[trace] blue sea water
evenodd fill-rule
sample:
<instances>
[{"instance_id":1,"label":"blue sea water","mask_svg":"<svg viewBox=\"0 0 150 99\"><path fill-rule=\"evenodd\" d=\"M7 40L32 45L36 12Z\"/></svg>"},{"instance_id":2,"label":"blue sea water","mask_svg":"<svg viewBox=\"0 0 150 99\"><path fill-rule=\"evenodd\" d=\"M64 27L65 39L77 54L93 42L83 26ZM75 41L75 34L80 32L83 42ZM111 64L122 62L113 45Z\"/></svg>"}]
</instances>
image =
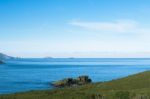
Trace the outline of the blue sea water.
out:
<instances>
[{"instance_id":1,"label":"blue sea water","mask_svg":"<svg viewBox=\"0 0 150 99\"><path fill-rule=\"evenodd\" d=\"M146 58L81 58L51 58L35 59L31 58L33 59L20 59L8 60L7 59L6 64L0 65L0 94L5 94L9 93L22 92L32 90L37 90L50 89L55 88L49 84L51 82L59 80L60 80L64 78L71 77L76 77L82 75L87 75L91 78L92 78L93 82L109 81L110 80L119 78L123 77L140 72L148 70L150 70L150 59Z\"/></svg>"}]
</instances>

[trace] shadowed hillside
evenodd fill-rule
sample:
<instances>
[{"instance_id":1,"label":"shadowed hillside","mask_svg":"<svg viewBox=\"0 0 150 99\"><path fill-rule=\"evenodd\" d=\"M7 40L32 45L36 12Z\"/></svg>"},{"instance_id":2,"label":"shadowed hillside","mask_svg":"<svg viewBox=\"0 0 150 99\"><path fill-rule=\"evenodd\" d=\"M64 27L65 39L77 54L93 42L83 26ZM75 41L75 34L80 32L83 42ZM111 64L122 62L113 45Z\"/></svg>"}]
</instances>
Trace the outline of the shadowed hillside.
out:
<instances>
[{"instance_id":1,"label":"shadowed hillside","mask_svg":"<svg viewBox=\"0 0 150 99\"><path fill-rule=\"evenodd\" d=\"M0 60L5 60L10 59L14 59L14 57L6 55L7 54L0 53Z\"/></svg>"}]
</instances>

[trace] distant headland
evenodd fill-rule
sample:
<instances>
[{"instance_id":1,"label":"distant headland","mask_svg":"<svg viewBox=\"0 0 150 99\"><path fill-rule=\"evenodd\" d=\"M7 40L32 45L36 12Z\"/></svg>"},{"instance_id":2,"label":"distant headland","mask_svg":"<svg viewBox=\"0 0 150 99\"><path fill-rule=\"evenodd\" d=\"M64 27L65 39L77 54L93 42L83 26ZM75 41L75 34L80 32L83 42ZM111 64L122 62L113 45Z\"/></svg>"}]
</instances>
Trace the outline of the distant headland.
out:
<instances>
[{"instance_id":1,"label":"distant headland","mask_svg":"<svg viewBox=\"0 0 150 99\"><path fill-rule=\"evenodd\" d=\"M5 60L14 59L16 58L2 53L0 53L0 60Z\"/></svg>"}]
</instances>

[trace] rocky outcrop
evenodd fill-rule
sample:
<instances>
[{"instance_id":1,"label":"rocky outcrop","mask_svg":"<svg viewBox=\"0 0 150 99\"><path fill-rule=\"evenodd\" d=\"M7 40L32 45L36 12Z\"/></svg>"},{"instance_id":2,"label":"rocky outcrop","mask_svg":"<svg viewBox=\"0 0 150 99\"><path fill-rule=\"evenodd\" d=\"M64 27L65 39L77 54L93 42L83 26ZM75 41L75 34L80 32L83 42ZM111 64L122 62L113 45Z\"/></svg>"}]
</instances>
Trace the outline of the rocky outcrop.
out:
<instances>
[{"instance_id":1,"label":"rocky outcrop","mask_svg":"<svg viewBox=\"0 0 150 99\"><path fill-rule=\"evenodd\" d=\"M51 83L56 87L70 87L84 85L92 82L92 80L87 76L78 76L80 77L73 79L75 78L68 78L58 81Z\"/></svg>"}]
</instances>

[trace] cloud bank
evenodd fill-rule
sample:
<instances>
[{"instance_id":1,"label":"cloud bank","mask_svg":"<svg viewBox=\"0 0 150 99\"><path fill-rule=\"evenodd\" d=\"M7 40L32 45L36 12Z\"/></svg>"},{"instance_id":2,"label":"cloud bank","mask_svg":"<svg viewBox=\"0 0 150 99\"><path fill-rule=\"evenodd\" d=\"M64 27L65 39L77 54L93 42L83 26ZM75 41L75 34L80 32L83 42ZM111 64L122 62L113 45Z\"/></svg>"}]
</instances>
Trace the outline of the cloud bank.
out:
<instances>
[{"instance_id":1,"label":"cloud bank","mask_svg":"<svg viewBox=\"0 0 150 99\"><path fill-rule=\"evenodd\" d=\"M117 21L109 22L94 22L78 21L72 21L68 24L72 24L71 25L79 27L84 29L96 31L110 32L114 33L118 32L116 33L150 33L150 29L146 28L145 28L138 23L137 21L131 20L115 20Z\"/></svg>"}]
</instances>

